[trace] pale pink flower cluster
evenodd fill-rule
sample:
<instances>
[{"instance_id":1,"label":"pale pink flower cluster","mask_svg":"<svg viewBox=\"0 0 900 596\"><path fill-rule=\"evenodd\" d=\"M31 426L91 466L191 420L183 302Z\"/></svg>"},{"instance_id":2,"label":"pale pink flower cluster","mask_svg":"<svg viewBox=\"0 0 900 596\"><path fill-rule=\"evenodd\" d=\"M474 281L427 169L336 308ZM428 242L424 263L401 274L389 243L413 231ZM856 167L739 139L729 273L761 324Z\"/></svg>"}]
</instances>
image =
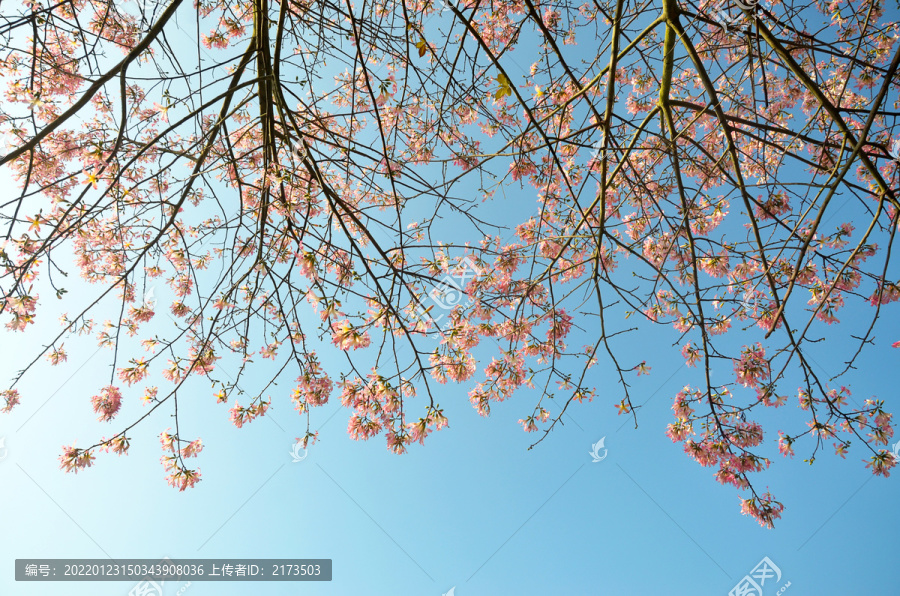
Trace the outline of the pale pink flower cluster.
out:
<instances>
[{"instance_id":1,"label":"pale pink flower cluster","mask_svg":"<svg viewBox=\"0 0 900 596\"><path fill-rule=\"evenodd\" d=\"M844 299L841 291L836 286L826 287L819 279L814 284L810 289L811 298L809 299L808 304L817 308L816 318L828 324L836 323L840 322L835 313L844 306Z\"/></svg>"},{"instance_id":2,"label":"pale pink flower cluster","mask_svg":"<svg viewBox=\"0 0 900 596\"><path fill-rule=\"evenodd\" d=\"M544 423L549 419L550 413L542 407L538 407L532 415L524 419L519 419L518 423L522 425L525 432L534 432L538 430L537 422Z\"/></svg>"},{"instance_id":3,"label":"pale pink flower cluster","mask_svg":"<svg viewBox=\"0 0 900 596\"><path fill-rule=\"evenodd\" d=\"M149 364L143 357L138 359L133 359L130 361L133 366L118 369L118 378L130 386L146 377L149 372Z\"/></svg>"},{"instance_id":4,"label":"pale pink flower cluster","mask_svg":"<svg viewBox=\"0 0 900 596\"><path fill-rule=\"evenodd\" d=\"M52 351L47 355L47 359L51 364L55 366L67 360L67 354L62 345L59 348Z\"/></svg>"},{"instance_id":5,"label":"pale pink flower cluster","mask_svg":"<svg viewBox=\"0 0 900 596\"><path fill-rule=\"evenodd\" d=\"M14 331L24 331L27 325L34 323L34 315L37 303L38 296L23 295L16 297L12 297L6 298L6 302L7 310L11 311L12 318L6 325L7 328Z\"/></svg>"},{"instance_id":6,"label":"pale pink flower cluster","mask_svg":"<svg viewBox=\"0 0 900 596\"><path fill-rule=\"evenodd\" d=\"M765 351L761 344L757 343L755 347L749 346L745 346L742 350L742 354L741 358L733 361L734 368L737 380L742 386L757 388L761 382L769 378L770 372L769 362L765 357Z\"/></svg>"},{"instance_id":7,"label":"pale pink flower cluster","mask_svg":"<svg viewBox=\"0 0 900 596\"><path fill-rule=\"evenodd\" d=\"M725 276L729 271L729 258L727 250L723 250L718 253L708 256L701 257L698 262L699 268L714 278L720 278Z\"/></svg>"},{"instance_id":8,"label":"pale pink flower cluster","mask_svg":"<svg viewBox=\"0 0 900 596\"><path fill-rule=\"evenodd\" d=\"M160 434L161 446L166 455L161 456L160 460L167 474L167 484L184 492L188 488L193 488L201 478L200 469L192 470L183 465L183 460L196 456L203 450L201 438L187 443L186 447L178 448L183 441L176 435L169 434L167 430Z\"/></svg>"},{"instance_id":9,"label":"pale pink flower cluster","mask_svg":"<svg viewBox=\"0 0 900 596\"><path fill-rule=\"evenodd\" d=\"M474 356L470 353L461 349L447 347L442 354L437 349L429 357L430 364L432 365L431 376L444 385L450 380L457 382L462 382L468 380L475 373L476 367L476 362Z\"/></svg>"},{"instance_id":10,"label":"pale pink flower cluster","mask_svg":"<svg viewBox=\"0 0 900 596\"><path fill-rule=\"evenodd\" d=\"M190 347L189 352L189 359L192 363L191 371L196 374L203 376L207 375L215 370L215 362L221 358L215 355L214 349L210 346L201 347L195 344Z\"/></svg>"},{"instance_id":11,"label":"pale pink flower cluster","mask_svg":"<svg viewBox=\"0 0 900 596\"><path fill-rule=\"evenodd\" d=\"M689 435L694 434L692 422L691 418L694 411L689 404L695 402L699 402L702 396L699 390L696 390L686 385L676 396L672 408L676 417L676 421L667 425L666 435L674 442L684 441Z\"/></svg>"},{"instance_id":12,"label":"pale pink flower cluster","mask_svg":"<svg viewBox=\"0 0 900 596\"><path fill-rule=\"evenodd\" d=\"M777 408L787 403L787 395L777 395L775 392L776 389L773 383L767 383L757 388L757 397L765 406Z\"/></svg>"},{"instance_id":13,"label":"pale pink flower cluster","mask_svg":"<svg viewBox=\"0 0 900 596\"><path fill-rule=\"evenodd\" d=\"M14 389L8 389L0 392L0 396L3 400L3 406L0 410L0 412L7 413L11 411L14 407L20 403L20 396L18 390Z\"/></svg>"},{"instance_id":14,"label":"pale pink flower cluster","mask_svg":"<svg viewBox=\"0 0 900 596\"><path fill-rule=\"evenodd\" d=\"M767 468L770 462L766 459L760 458L748 452L742 452L741 455L735 455L730 453L722 457L719 462L719 469L715 475L716 480L722 484L729 484L739 489L744 489L749 488L750 484L746 474L750 472L759 472Z\"/></svg>"},{"instance_id":15,"label":"pale pink flower cluster","mask_svg":"<svg viewBox=\"0 0 900 596\"><path fill-rule=\"evenodd\" d=\"M92 401L94 412L99 414L98 421L108 421L112 420L121 407L122 395L119 389L116 386L110 385L101 389L100 394L93 396Z\"/></svg>"},{"instance_id":16,"label":"pale pink flower cluster","mask_svg":"<svg viewBox=\"0 0 900 596\"><path fill-rule=\"evenodd\" d=\"M687 366L691 367L695 366L697 362L701 357L700 349L693 345L692 342L688 342L682 347L681 352L682 356L685 358Z\"/></svg>"},{"instance_id":17,"label":"pale pink flower cluster","mask_svg":"<svg viewBox=\"0 0 900 596\"><path fill-rule=\"evenodd\" d=\"M178 490L183 491L189 488L193 488L201 479L201 473L199 469L193 470L178 465L174 462L175 456L164 456L162 459L165 470L168 474L167 478L167 482L171 487L180 489Z\"/></svg>"},{"instance_id":18,"label":"pale pink flower cluster","mask_svg":"<svg viewBox=\"0 0 900 596\"><path fill-rule=\"evenodd\" d=\"M151 320L155 314L155 312L152 307L152 304L148 303L144 303L137 307L129 307L128 315L132 320L139 322L147 322Z\"/></svg>"},{"instance_id":19,"label":"pale pink flower cluster","mask_svg":"<svg viewBox=\"0 0 900 596\"><path fill-rule=\"evenodd\" d=\"M260 349L260 353L262 357L274 360L276 359L278 348L281 342L273 342Z\"/></svg>"},{"instance_id":20,"label":"pale pink flower cluster","mask_svg":"<svg viewBox=\"0 0 900 596\"><path fill-rule=\"evenodd\" d=\"M198 438L196 440L189 442L186 446L181 449L181 456L184 458L196 457L203 449L202 440Z\"/></svg>"},{"instance_id":21,"label":"pale pink flower cluster","mask_svg":"<svg viewBox=\"0 0 900 596\"><path fill-rule=\"evenodd\" d=\"M141 399L143 404L145 405L156 399L158 391L158 386L147 386Z\"/></svg>"},{"instance_id":22,"label":"pale pink flower cluster","mask_svg":"<svg viewBox=\"0 0 900 596\"><path fill-rule=\"evenodd\" d=\"M490 413L490 402L507 400L517 388L523 385L533 387L529 372L525 367L523 352L519 351L510 352L506 351L500 360L495 359L485 368L486 380L476 385L469 393L469 399L480 415L487 417Z\"/></svg>"},{"instance_id":23,"label":"pale pink flower cluster","mask_svg":"<svg viewBox=\"0 0 900 596\"><path fill-rule=\"evenodd\" d=\"M181 379L184 371L180 364L174 360L168 359L166 368L163 369L162 374L164 378L174 383L178 383Z\"/></svg>"},{"instance_id":24,"label":"pale pink flower cluster","mask_svg":"<svg viewBox=\"0 0 900 596\"><path fill-rule=\"evenodd\" d=\"M344 320L339 322L333 322L331 327L332 331L332 342L341 349L346 351L352 349L364 348L370 346L370 338L368 332L360 332L354 328L348 320Z\"/></svg>"},{"instance_id":25,"label":"pale pink flower cluster","mask_svg":"<svg viewBox=\"0 0 900 596\"><path fill-rule=\"evenodd\" d=\"M882 285L879 281L878 288L869 299L870 304L874 306L879 304L883 305L893 302L900 301L900 287L897 283L885 282Z\"/></svg>"},{"instance_id":26,"label":"pale pink flower cluster","mask_svg":"<svg viewBox=\"0 0 900 596\"><path fill-rule=\"evenodd\" d=\"M256 418L265 414L271 402L260 400L260 401L245 408L241 406L236 401L230 412L230 418L235 427L241 428L245 423L249 423Z\"/></svg>"},{"instance_id":27,"label":"pale pink flower cluster","mask_svg":"<svg viewBox=\"0 0 900 596\"><path fill-rule=\"evenodd\" d=\"M101 439L101 450L108 453L110 450L119 455L126 455L130 446L130 441L123 433L109 440L105 439Z\"/></svg>"},{"instance_id":28,"label":"pale pink flower cluster","mask_svg":"<svg viewBox=\"0 0 900 596\"><path fill-rule=\"evenodd\" d=\"M355 440L366 440L384 431L388 449L398 454L406 452L406 445L416 441L422 443L428 434L434 430L439 430L447 425L447 420L443 413L437 406L429 407L426 417L415 423L407 423L402 408L402 397L414 397L415 391L413 384L401 377L398 387L372 369L365 382L359 378L342 382L341 400L343 405L354 410L348 422L348 434Z\"/></svg>"},{"instance_id":29,"label":"pale pink flower cluster","mask_svg":"<svg viewBox=\"0 0 900 596\"><path fill-rule=\"evenodd\" d=\"M870 461L866 463L866 468L871 468L874 475L880 475L886 477L890 477L890 470L897 465L897 461L892 452L882 449L870 458Z\"/></svg>"},{"instance_id":30,"label":"pale pink flower cluster","mask_svg":"<svg viewBox=\"0 0 900 596\"><path fill-rule=\"evenodd\" d=\"M781 454L786 457L793 457L795 454L792 444L793 445L794 440L790 437L785 435L779 430L778 449Z\"/></svg>"},{"instance_id":31,"label":"pale pink flower cluster","mask_svg":"<svg viewBox=\"0 0 900 596\"><path fill-rule=\"evenodd\" d=\"M90 467L95 459L90 449L84 450L76 448L73 443L73 446L63 446L63 453L59 458L60 464L60 468L68 472L73 472L77 473L80 469Z\"/></svg>"},{"instance_id":32,"label":"pale pink flower cluster","mask_svg":"<svg viewBox=\"0 0 900 596\"><path fill-rule=\"evenodd\" d=\"M767 492L760 497L753 497L749 499L742 499L742 505L741 510L743 514L750 515L755 518L762 527L766 527L770 529L774 528L774 520L780 518L784 507L780 502L774 500L774 496Z\"/></svg>"},{"instance_id":33,"label":"pale pink flower cluster","mask_svg":"<svg viewBox=\"0 0 900 596\"><path fill-rule=\"evenodd\" d=\"M331 379L321 368L313 351L307 363L307 370L296 380L297 384L292 394L292 400L295 404L295 408L301 413L306 411L311 407L321 406L327 403L333 388L333 383Z\"/></svg>"},{"instance_id":34,"label":"pale pink flower cluster","mask_svg":"<svg viewBox=\"0 0 900 596\"><path fill-rule=\"evenodd\" d=\"M448 426L448 421L443 412L438 406L433 407L429 407L425 417L420 419L415 423L408 423L406 426L409 432L409 442L417 442L422 445L427 435L434 431L438 431ZM392 441L388 440L389 449Z\"/></svg>"},{"instance_id":35,"label":"pale pink flower cluster","mask_svg":"<svg viewBox=\"0 0 900 596\"><path fill-rule=\"evenodd\" d=\"M771 194L768 199L759 203L756 209L756 214L759 220L764 220L774 219L790 212L791 208L787 193L782 191Z\"/></svg>"}]
</instances>

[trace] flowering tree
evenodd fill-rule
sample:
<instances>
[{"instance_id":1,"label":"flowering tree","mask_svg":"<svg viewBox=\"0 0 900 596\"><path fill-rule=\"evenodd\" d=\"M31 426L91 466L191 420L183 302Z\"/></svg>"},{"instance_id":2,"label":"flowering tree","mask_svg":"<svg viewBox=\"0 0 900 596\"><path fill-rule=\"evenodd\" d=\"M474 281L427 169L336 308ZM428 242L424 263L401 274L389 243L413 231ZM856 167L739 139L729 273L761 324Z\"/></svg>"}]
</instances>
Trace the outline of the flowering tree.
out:
<instances>
[{"instance_id":1,"label":"flowering tree","mask_svg":"<svg viewBox=\"0 0 900 596\"><path fill-rule=\"evenodd\" d=\"M161 408L176 414L174 431L160 435L170 484L184 490L201 477L186 461L203 447L178 432L178 392L192 375L207 376L237 427L265 414L271 402L289 399L271 388L276 378L296 379L290 398L308 427L302 444L315 440L309 417L336 395L350 411L348 431L355 440L382 434L397 454L448 424L432 393L434 383L461 383L480 415L520 391L523 429L548 435L573 401L593 400L596 362L616 377L620 394L599 404L637 419L627 377L651 371L646 362L624 361L621 342L672 325L688 366L667 433L691 457L742 492L743 510L770 528L784 506L752 485L750 474L768 467L757 411L793 402L805 411L809 427L777 435L781 453L832 447L843 456L853 440L875 474L887 476L896 462L886 446L894 430L880 400L855 401L843 380L861 354L890 346L877 332L883 306L900 299L892 247L897 230L900 93L900 27L876 0L746 5L702 0L543 2L537 0L391 1L183 0L32 0L17 6L3 4L0 127L9 147L0 160L19 187L4 199L0 312L10 333L27 331L54 293L66 306L60 329L1 395L7 413L22 400L16 385L45 356L53 366L66 361L66 337L92 333L109 351L114 373L91 400L100 420L113 421L134 385L141 385L147 413L87 448L64 447L62 468L75 472L92 464L98 451L128 452L131 430ZM822 376L809 361L810 345L844 313L853 313L845 367ZM94 291L90 302L70 304L62 278L75 268ZM240 389L257 357L274 361L278 370L246 395ZM348 356L342 370L322 366L322 338ZM716 360L734 366L731 380L713 384L709 369ZM513 206L498 215L499 192ZM173 296L161 305L152 290Z\"/></svg>"}]
</instances>

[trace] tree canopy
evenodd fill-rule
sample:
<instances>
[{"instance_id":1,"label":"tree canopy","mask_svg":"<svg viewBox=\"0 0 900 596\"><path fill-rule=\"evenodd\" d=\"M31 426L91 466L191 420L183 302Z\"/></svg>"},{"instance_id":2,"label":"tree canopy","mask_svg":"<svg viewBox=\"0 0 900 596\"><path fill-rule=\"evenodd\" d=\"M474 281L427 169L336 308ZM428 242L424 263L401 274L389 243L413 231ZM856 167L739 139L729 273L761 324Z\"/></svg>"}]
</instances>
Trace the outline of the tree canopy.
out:
<instances>
[{"instance_id":1,"label":"tree canopy","mask_svg":"<svg viewBox=\"0 0 900 596\"><path fill-rule=\"evenodd\" d=\"M30 370L66 362L66 338L89 334L107 348L112 371L90 400L100 419L118 424L114 435L82 448L65 447L59 461L68 472L90 467L99 451L127 452L132 431L159 410L176 413L175 426L160 435L170 484L184 491L201 478L191 462L204 446L178 429L177 408L188 378L206 376L237 427L265 414L271 403L291 403L307 423L302 445L317 438L309 423L317 408L337 397L349 412L348 432L356 440L383 437L397 454L449 424L435 396L437 384L456 383L481 416L518 392L519 423L540 442L560 424L571 403L587 401L639 420L632 380L652 367L621 357L622 346L674 327L686 365L667 434L687 455L741 492L743 511L770 528L784 507L772 494L754 488L752 474L768 467L759 410L789 405L803 409L808 427L777 434L780 453L854 450L875 474L887 476L894 465L891 416L878 399L857 400L848 388L857 358L892 346L880 322L883 307L900 299L898 266L890 259L897 229L900 155L900 25L882 1L785 2L596 0L390 1L270 0L34 0L0 7L1 131L8 144L0 163L17 184L0 207L0 312L10 336L28 329L44 312L65 304L58 331L34 340L34 358L0 393L6 413L26 398L16 387ZM815 344L841 326L854 339L838 343L847 365L823 374L808 357ZM143 396L147 412L133 421L116 418L123 400ZM714 361L734 370L727 382L710 379ZM321 356L323 349L344 353L345 365ZM251 372L270 358L275 374ZM89 288L78 301L70 283Z\"/></svg>"}]
</instances>

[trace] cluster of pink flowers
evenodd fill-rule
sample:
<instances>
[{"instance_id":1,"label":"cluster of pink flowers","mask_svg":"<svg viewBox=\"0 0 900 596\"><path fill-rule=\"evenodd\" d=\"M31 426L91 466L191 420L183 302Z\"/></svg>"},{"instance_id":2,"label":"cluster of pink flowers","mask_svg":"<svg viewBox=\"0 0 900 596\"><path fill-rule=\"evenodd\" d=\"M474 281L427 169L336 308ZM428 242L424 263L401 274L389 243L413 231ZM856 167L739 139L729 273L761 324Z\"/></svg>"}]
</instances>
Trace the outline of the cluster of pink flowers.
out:
<instances>
[{"instance_id":1,"label":"cluster of pink flowers","mask_svg":"<svg viewBox=\"0 0 900 596\"><path fill-rule=\"evenodd\" d=\"M766 527L770 529L774 527L774 520L780 518L785 506L779 502L774 500L774 496L767 492L760 497L754 497L747 499L741 499L742 503L741 510L743 514L750 515L756 519L762 527Z\"/></svg>"},{"instance_id":2,"label":"cluster of pink flowers","mask_svg":"<svg viewBox=\"0 0 900 596\"><path fill-rule=\"evenodd\" d=\"M431 432L440 430L448 425L448 421L443 412L438 406L433 407L429 407L425 417L421 418L416 423L409 423L406 425L409 432L409 442L417 442L423 445L425 439ZM392 443L389 439L389 448Z\"/></svg>"},{"instance_id":3,"label":"cluster of pink flowers","mask_svg":"<svg viewBox=\"0 0 900 596\"><path fill-rule=\"evenodd\" d=\"M230 412L230 418L235 427L241 428L245 423L249 423L256 418L265 414L271 402L261 400L245 408L241 406L236 401Z\"/></svg>"},{"instance_id":4,"label":"cluster of pink flowers","mask_svg":"<svg viewBox=\"0 0 900 596\"><path fill-rule=\"evenodd\" d=\"M348 320L344 320L339 322L333 322L331 327L332 331L332 342L342 350L348 350L368 347L370 344L370 338L368 332L361 332L354 328Z\"/></svg>"},{"instance_id":5,"label":"cluster of pink flowers","mask_svg":"<svg viewBox=\"0 0 900 596\"><path fill-rule=\"evenodd\" d=\"M188 358L190 362L191 372L198 375L205 376L212 372L215 368L215 362L221 358L215 354L214 349L208 345L202 347L196 343L190 346Z\"/></svg>"},{"instance_id":6,"label":"cluster of pink flowers","mask_svg":"<svg viewBox=\"0 0 900 596\"><path fill-rule=\"evenodd\" d=\"M450 380L456 382L460 382L468 380L475 373L476 367L476 362L474 357L471 353L461 349L455 348L447 348L444 353L440 353L437 348L429 357L429 361L432 366L431 374L438 382L445 384Z\"/></svg>"},{"instance_id":7,"label":"cluster of pink flowers","mask_svg":"<svg viewBox=\"0 0 900 596\"><path fill-rule=\"evenodd\" d=\"M67 354L62 345L58 348L53 350L47 355L47 359L51 364L51 365L55 366L67 360Z\"/></svg>"},{"instance_id":8,"label":"cluster of pink flowers","mask_svg":"<svg viewBox=\"0 0 900 596\"><path fill-rule=\"evenodd\" d=\"M412 383L402 377L396 385L373 369L364 382L359 377L341 382L341 401L344 406L354 410L348 422L348 432L353 440L366 440L384 431L388 449L396 453L405 453L407 445L413 442L423 442L429 433L447 426L447 420L439 406L429 406L426 416L417 422L407 422L401 406L401 398L415 396L415 389Z\"/></svg>"},{"instance_id":9,"label":"cluster of pink flowers","mask_svg":"<svg viewBox=\"0 0 900 596\"><path fill-rule=\"evenodd\" d=\"M538 430L537 424L546 422L549 418L550 412L542 407L538 407L532 415L517 421L522 425L525 432L534 432Z\"/></svg>"},{"instance_id":10,"label":"cluster of pink flowers","mask_svg":"<svg viewBox=\"0 0 900 596\"><path fill-rule=\"evenodd\" d=\"M118 378L130 386L146 377L149 372L149 364L143 357L138 359L133 359L130 361L133 366L118 369Z\"/></svg>"},{"instance_id":11,"label":"cluster of pink flowers","mask_svg":"<svg viewBox=\"0 0 900 596\"><path fill-rule=\"evenodd\" d=\"M869 299L870 304L874 306L887 304L893 302L900 301L900 284L888 282L880 283L880 281L876 290Z\"/></svg>"},{"instance_id":12,"label":"cluster of pink flowers","mask_svg":"<svg viewBox=\"0 0 900 596\"><path fill-rule=\"evenodd\" d=\"M90 449L84 450L76 448L73 443L73 446L63 446L63 453L59 456L60 463L60 467L67 472L73 472L77 473L80 469L90 467L95 459Z\"/></svg>"},{"instance_id":13,"label":"cluster of pink flowers","mask_svg":"<svg viewBox=\"0 0 900 596\"><path fill-rule=\"evenodd\" d=\"M872 456L865 466L872 469L873 474L888 477L890 476L890 470L898 464L897 460L892 452L882 449Z\"/></svg>"},{"instance_id":14,"label":"cluster of pink flowers","mask_svg":"<svg viewBox=\"0 0 900 596\"><path fill-rule=\"evenodd\" d=\"M0 409L0 412L7 413L11 411L16 405L20 403L20 396L18 390L14 389L10 389L6 390L0 391L0 396L3 400L3 405Z\"/></svg>"},{"instance_id":15,"label":"cluster of pink flowers","mask_svg":"<svg viewBox=\"0 0 900 596\"><path fill-rule=\"evenodd\" d=\"M307 363L307 370L296 380L297 384L292 394L292 400L297 410L302 413L312 407L323 405L327 403L333 388L333 383L331 379L321 368L315 357L315 353L311 353L310 358Z\"/></svg>"},{"instance_id":16,"label":"cluster of pink flowers","mask_svg":"<svg viewBox=\"0 0 900 596\"><path fill-rule=\"evenodd\" d=\"M765 357L765 351L761 344L757 343L755 347L749 346L745 346L742 350L741 358L733 361L734 368L738 382L745 387L751 387L755 388L759 386L760 382L768 379L770 375L769 361Z\"/></svg>"},{"instance_id":17,"label":"cluster of pink flowers","mask_svg":"<svg viewBox=\"0 0 900 596\"><path fill-rule=\"evenodd\" d=\"M7 328L14 331L24 331L27 325L34 323L35 310L37 303L38 295L23 295L16 297L12 297L6 298L6 304L7 310L11 312L12 318L6 325Z\"/></svg>"},{"instance_id":18,"label":"cluster of pink flowers","mask_svg":"<svg viewBox=\"0 0 900 596\"><path fill-rule=\"evenodd\" d=\"M791 209L789 199L787 193L782 191L771 194L768 199L764 201L760 201L756 209L756 215L759 220L765 220L774 219L785 214L789 213Z\"/></svg>"},{"instance_id":19,"label":"cluster of pink flowers","mask_svg":"<svg viewBox=\"0 0 900 596\"><path fill-rule=\"evenodd\" d=\"M686 385L675 397L672 407L676 420L667 426L666 434L674 442L683 442L685 453L704 467L718 466L714 476L719 483L731 485L740 490L750 489L748 474L762 471L770 465L770 461L751 453L748 449L761 445L764 437L762 426L757 423L745 420L738 410L725 406L725 399L729 394L726 387L714 391L710 400L699 390ZM694 434L694 423L698 420L692 404L708 402L714 413L707 413L703 422L703 434L697 441L687 437Z\"/></svg>"},{"instance_id":20,"label":"cluster of pink flowers","mask_svg":"<svg viewBox=\"0 0 900 596\"><path fill-rule=\"evenodd\" d=\"M123 433L111 439L107 440L105 438L101 440L101 450L108 453L110 450L119 455L126 455L130 446L130 441Z\"/></svg>"},{"instance_id":21,"label":"cluster of pink flowers","mask_svg":"<svg viewBox=\"0 0 900 596\"><path fill-rule=\"evenodd\" d=\"M94 411L99 414L98 420L103 421L108 421L112 420L121 407L122 395L119 389L116 386L110 385L101 389L100 394L93 396L92 401Z\"/></svg>"},{"instance_id":22,"label":"cluster of pink flowers","mask_svg":"<svg viewBox=\"0 0 900 596\"><path fill-rule=\"evenodd\" d=\"M686 385L676 396L672 406L676 419L675 423L670 423L667 427L666 434L673 442L684 441L689 435L694 434L692 422L692 416L694 411L690 404L701 400L702 396L699 390L693 389Z\"/></svg>"},{"instance_id":23,"label":"cluster of pink flowers","mask_svg":"<svg viewBox=\"0 0 900 596\"><path fill-rule=\"evenodd\" d=\"M793 457L795 454L793 447L794 440L790 437L786 435L779 431L778 445L778 449L781 454L786 457Z\"/></svg>"},{"instance_id":24,"label":"cluster of pink flowers","mask_svg":"<svg viewBox=\"0 0 900 596\"><path fill-rule=\"evenodd\" d=\"M701 353L699 349L692 344L692 342L688 342L682 347L681 352L682 356L685 358L687 366L692 367L696 365L697 361L699 361L701 357Z\"/></svg>"},{"instance_id":25,"label":"cluster of pink flowers","mask_svg":"<svg viewBox=\"0 0 900 596\"><path fill-rule=\"evenodd\" d=\"M189 442L183 447L178 447L183 441L176 435L171 434L167 431L160 433L160 441L162 448L166 455L161 456L160 460L167 474L167 484L184 492L188 488L193 488L201 478L201 473L199 469L189 469L183 465L183 460L193 457L197 457L203 449L201 438Z\"/></svg>"}]
</instances>

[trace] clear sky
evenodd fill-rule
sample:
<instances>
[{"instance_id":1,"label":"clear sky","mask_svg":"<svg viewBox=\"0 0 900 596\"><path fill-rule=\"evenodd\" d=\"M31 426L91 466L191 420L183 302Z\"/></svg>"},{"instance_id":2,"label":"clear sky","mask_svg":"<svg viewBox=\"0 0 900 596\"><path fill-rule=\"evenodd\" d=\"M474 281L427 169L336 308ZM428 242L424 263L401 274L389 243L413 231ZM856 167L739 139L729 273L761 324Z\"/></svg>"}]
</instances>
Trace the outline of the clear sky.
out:
<instances>
[{"instance_id":1,"label":"clear sky","mask_svg":"<svg viewBox=\"0 0 900 596\"><path fill-rule=\"evenodd\" d=\"M662 434L670 416L671 399L688 372L661 334L656 351L639 348L653 367L651 376L635 379L636 400L645 403L638 430L600 394L593 404L574 405L566 424L529 452L530 439L515 422L523 407L514 399L496 406L490 419L479 418L458 386L438 388L451 425L402 457L388 453L380 437L366 443L352 441L344 432L348 414L333 402L318 413L321 440L301 463L293 463L290 451L302 425L286 399L277 400L268 415L239 430L199 381L195 400L185 400L180 423L202 435L206 448L198 459L204 478L194 489L181 494L164 484L157 433L167 425L164 415L136 434L129 456L100 455L94 467L74 475L58 471L59 447L80 436L86 442L110 430L95 420L88 398L108 365L90 349L72 352L69 367L28 377L20 390L28 399L0 422L7 450L0 466L4 518L0 554L0 595L126 596L133 583L14 583L13 559L28 557L61 558L329 558L334 560L334 581L318 584L192 582L184 594L408 594L440 596L455 586L455 594L726 594L766 556L780 569L783 578L769 594L790 581L786 594L899 594L900 579L892 537L900 519L896 478L875 478L863 467L860 450L852 450L846 461L825 452L811 467L800 448L792 461L776 454L772 426L766 444L774 466L756 477L787 505L784 515L773 531L740 514L737 492L716 483L711 473L688 458ZM899 351L884 349L865 361L852 386L855 396L880 395L893 408ZM3 363L22 362L22 349L5 334L0 352ZM606 459L592 463L591 445L605 436ZM124 405L120 418L129 420L143 407L134 397ZM794 402L778 412L790 420ZM185 587L169 583L166 596Z\"/></svg>"}]
</instances>

